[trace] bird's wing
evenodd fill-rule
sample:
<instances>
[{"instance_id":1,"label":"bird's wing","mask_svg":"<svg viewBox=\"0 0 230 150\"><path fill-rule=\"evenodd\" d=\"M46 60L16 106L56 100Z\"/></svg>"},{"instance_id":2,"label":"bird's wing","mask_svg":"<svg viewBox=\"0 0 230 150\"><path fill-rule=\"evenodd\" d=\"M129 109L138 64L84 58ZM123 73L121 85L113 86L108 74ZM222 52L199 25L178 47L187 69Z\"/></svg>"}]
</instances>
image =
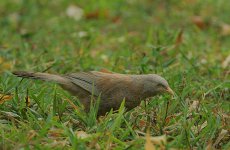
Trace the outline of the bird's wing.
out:
<instances>
[{"instance_id":1,"label":"bird's wing","mask_svg":"<svg viewBox=\"0 0 230 150\"><path fill-rule=\"evenodd\" d=\"M100 107L102 107L104 112L109 111L112 107L114 110L119 109L121 103L125 98L125 104L126 108L131 109L136 106L139 105L142 91L143 87L143 83L142 85L140 81L139 83L139 78L133 78L132 76L128 75L114 73L112 74L97 72L93 72L96 76L100 76L97 81L97 86L98 90L101 91L101 100Z\"/></svg>"},{"instance_id":2,"label":"bird's wing","mask_svg":"<svg viewBox=\"0 0 230 150\"><path fill-rule=\"evenodd\" d=\"M121 96L126 94L128 93L125 93L130 91L130 87L133 87L133 81L131 77L127 75L114 73L106 73L94 71L91 72L91 73L98 77L96 82L98 90L102 92L102 94L107 96L108 97L112 97L112 95L116 95L117 94Z\"/></svg>"},{"instance_id":3,"label":"bird's wing","mask_svg":"<svg viewBox=\"0 0 230 150\"><path fill-rule=\"evenodd\" d=\"M99 90L98 89L96 84L97 76L96 77L93 73L89 72L78 72L80 73L76 73L66 74L65 77L71 80L72 83L82 88L87 91L96 96L99 96L100 94Z\"/></svg>"}]
</instances>

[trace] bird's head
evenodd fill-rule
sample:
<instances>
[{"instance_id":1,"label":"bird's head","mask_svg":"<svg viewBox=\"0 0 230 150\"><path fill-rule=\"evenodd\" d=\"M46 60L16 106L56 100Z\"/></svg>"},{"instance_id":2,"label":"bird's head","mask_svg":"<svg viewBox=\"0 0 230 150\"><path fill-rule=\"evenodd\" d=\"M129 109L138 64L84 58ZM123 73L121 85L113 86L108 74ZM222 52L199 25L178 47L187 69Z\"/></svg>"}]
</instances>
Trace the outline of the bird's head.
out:
<instances>
[{"instance_id":1,"label":"bird's head","mask_svg":"<svg viewBox=\"0 0 230 150\"><path fill-rule=\"evenodd\" d=\"M167 92L168 93L172 95L174 95L174 93L172 89L170 87L167 81L162 77L158 75L154 74L148 74L146 77L145 83L144 87L146 91L150 92L154 95Z\"/></svg>"}]
</instances>

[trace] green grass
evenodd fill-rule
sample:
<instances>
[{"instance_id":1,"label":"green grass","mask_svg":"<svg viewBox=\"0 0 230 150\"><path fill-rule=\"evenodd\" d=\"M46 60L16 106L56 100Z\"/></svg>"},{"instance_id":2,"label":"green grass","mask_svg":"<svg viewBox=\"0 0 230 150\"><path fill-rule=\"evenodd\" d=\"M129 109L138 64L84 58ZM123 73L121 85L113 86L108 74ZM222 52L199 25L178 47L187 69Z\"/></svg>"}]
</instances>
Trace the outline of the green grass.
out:
<instances>
[{"instance_id":1,"label":"green grass","mask_svg":"<svg viewBox=\"0 0 230 150\"><path fill-rule=\"evenodd\" d=\"M223 68L223 64L230 52L230 34L223 35L222 23L229 24L230 4L228 0L196 0L188 1L166 0L144 1L130 0L116 0L112 1L102 0L80 0L73 2L62 0L45 0L41 1L21 0L0 0L0 26L1 30L0 37L0 94L12 94L12 98L0 105L0 149L126 149L144 149L146 131L149 127L151 137L167 134L167 141L166 148L193 149L204 149L209 145L228 150L230 146L229 126L230 98L229 66ZM76 110L66 99L71 100L75 105L79 106L78 100L53 83L48 83L18 78L9 73L14 70L45 71L52 73L64 73L102 69L102 68L121 73L130 73L137 74L156 73L165 77L177 96L172 98L168 95L157 96L149 100L146 106L144 101L136 109L126 112L123 104L117 113L110 112L107 116L96 119L95 114L96 108L92 107L91 112L87 114L80 110ZM78 21L66 15L66 10L71 4L83 8L85 16ZM193 20L194 16L202 16L201 24L206 26L200 29ZM221 132L226 130L228 131L219 142L215 144ZM88 134L84 139L78 136L81 130ZM175 45L182 30L183 30L182 41ZM193 105L197 100L200 104L190 111ZM82 32L86 35L81 37ZM199 129L202 124L204 128Z\"/></svg>"}]
</instances>

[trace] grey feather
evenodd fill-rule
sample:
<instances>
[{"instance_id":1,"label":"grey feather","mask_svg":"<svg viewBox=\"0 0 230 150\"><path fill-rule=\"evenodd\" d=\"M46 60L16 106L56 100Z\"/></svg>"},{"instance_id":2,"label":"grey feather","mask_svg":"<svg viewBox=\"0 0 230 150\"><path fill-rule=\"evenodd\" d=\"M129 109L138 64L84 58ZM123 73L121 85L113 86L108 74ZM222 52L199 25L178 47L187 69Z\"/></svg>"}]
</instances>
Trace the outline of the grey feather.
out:
<instances>
[{"instance_id":1,"label":"grey feather","mask_svg":"<svg viewBox=\"0 0 230 150\"><path fill-rule=\"evenodd\" d=\"M66 74L65 77L69 79L72 83L79 86L92 94L99 97L100 93L97 87L96 83L97 77L93 74L90 72L79 72L81 73L76 73Z\"/></svg>"}]
</instances>

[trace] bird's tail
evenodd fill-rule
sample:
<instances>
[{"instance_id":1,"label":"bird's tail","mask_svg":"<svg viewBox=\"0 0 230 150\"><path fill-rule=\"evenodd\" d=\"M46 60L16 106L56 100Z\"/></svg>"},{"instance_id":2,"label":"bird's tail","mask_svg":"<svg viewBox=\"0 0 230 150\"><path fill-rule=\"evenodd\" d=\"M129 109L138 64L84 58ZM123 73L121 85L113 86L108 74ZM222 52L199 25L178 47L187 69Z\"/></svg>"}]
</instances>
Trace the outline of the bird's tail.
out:
<instances>
[{"instance_id":1,"label":"bird's tail","mask_svg":"<svg viewBox=\"0 0 230 150\"><path fill-rule=\"evenodd\" d=\"M19 77L28 78L42 80L47 81L51 81L61 84L66 84L70 83L69 79L66 78L60 75L51 74L47 73L34 72L20 71L13 71L15 72L11 72L15 75Z\"/></svg>"}]
</instances>

